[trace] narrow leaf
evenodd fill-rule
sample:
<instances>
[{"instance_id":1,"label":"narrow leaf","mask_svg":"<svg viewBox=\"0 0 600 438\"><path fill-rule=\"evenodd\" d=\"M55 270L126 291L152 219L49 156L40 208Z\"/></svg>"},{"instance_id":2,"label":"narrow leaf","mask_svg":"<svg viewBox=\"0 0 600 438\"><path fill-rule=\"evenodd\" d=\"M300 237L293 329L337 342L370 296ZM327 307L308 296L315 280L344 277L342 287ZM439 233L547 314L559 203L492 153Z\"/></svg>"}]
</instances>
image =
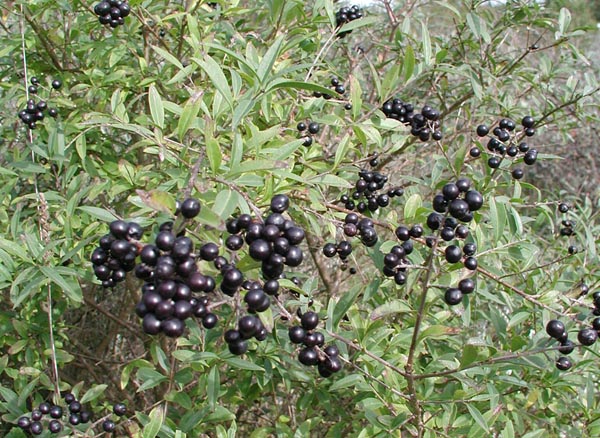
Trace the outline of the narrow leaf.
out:
<instances>
[{"instance_id":1,"label":"narrow leaf","mask_svg":"<svg viewBox=\"0 0 600 438\"><path fill-rule=\"evenodd\" d=\"M164 128L164 107L160 96L154 84L151 84L149 88L148 97L151 115L154 122L160 129Z\"/></svg>"}]
</instances>

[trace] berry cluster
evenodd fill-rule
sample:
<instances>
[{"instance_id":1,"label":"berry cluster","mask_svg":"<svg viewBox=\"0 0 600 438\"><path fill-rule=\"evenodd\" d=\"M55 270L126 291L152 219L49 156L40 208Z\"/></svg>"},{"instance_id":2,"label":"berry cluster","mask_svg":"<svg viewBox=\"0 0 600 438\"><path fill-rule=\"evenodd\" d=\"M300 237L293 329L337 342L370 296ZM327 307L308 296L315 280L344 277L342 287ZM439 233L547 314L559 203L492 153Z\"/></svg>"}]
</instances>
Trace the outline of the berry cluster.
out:
<instances>
[{"instance_id":1,"label":"berry cluster","mask_svg":"<svg viewBox=\"0 0 600 438\"><path fill-rule=\"evenodd\" d=\"M224 338L228 346L229 351L235 355L243 355L248 349L248 344L247 340L253 338L260 342L265 340L268 334L268 333L261 320L257 316L251 315L246 315L238 320L237 329L229 329L224 334ZM252 289L246 293L245 300L246 302L250 301L247 298L252 295L252 291L261 291L255 295L265 294L261 289ZM268 304L265 309L263 306L262 310L266 310Z\"/></svg>"},{"instance_id":2,"label":"berry cluster","mask_svg":"<svg viewBox=\"0 0 600 438\"><path fill-rule=\"evenodd\" d=\"M17 424L23 431L32 435L42 435L45 425L50 434L57 434L63 431L64 427L63 420L64 415L64 410L62 406L52 404L48 402L43 402L27 416L23 416L18 419ZM64 395L64 401L68 409L67 421L70 426L76 426L80 424L88 424L92 419L92 412L86 410L73 394L69 393ZM115 422L109 418L105 418L102 422L102 430L105 432L113 432L116 428ZM118 403L113 406L113 412L116 416L120 417L126 414L126 406L122 403Z\"/></svg>"},{"instance_id":3,"label":"berry cluster","mask_svg":"<svg viewBox=\"0 0 600 438\"><path fill-rule=\"evenodd\" d=\"M358 235L362 244L368 247L374 246L378 240L378 235L374 227L373 221L368 218L359 219L358 215L354 213L350 213L345 216L343 231L346 237L354 237ZM326 257L331 258L337 254L345 266L347 262L347 259L352 252L352 245L348 240L344 240L337 243L326 243L323 248L323 253Z\"/></svg>"},{"instance_id":4,"label":"berry cluster","mask_svg":"<svg viewBox=\"0 0 600 438\"><path fill-rule=\"evenodd\" d=\"M35 129L37 125L36 122L43 120L45 116L44 112L48 110L48 115L54 118L58 117L58 112L56 108L48 108L47 102L43 100L40 100L36 103L34 99L29 99L27 102L26 107L18 113L19 119L31 129ZM30 79L31 84L28 88L28 92L31 94L37 94L40 83L38 78L34 76ZM62 87L62 82L58 79L54 79L52 82L52 88L57 90Z\"/></svg>"},{"instance_id":5,"label":"berry cluster","mask_svg":"<svg viewBox=\"0 0 600 438\"><path fill-rule=\"evenodd\" d=\"M361 10L357 5L354 5L349 8L347 7L343 7L338 10L335 15L336 21L336 27L339 28L345 24L352 21L363 17L363 14ZM353 31L347 31L343 32L339 32L338 35L339 38L343 38Z\"/></svg>"},{"instance_id":6,"label":"berry cluster","mask_svg":"<svg viewBox=\"0 0 600 438\"><path fill-rule=\"evenodd\" d=\"M575 223L575 222L571 220L566 219L561 222L562 227L559 232L561 236L571 236L575 234L575 229L574 231Z\"/></svg>"},{"instance_id":7,"label":"berry cluster","mask_svg":"<svg viewBox=\"0 0 600 438\"><path fill-rule=\"evenodd\" d=\"M568 332L567 332L564 324L558 320L550 320L546 326L546 331L549 336L559 341L560 345L559 352L565 355L567 355L574 351L575 346L573 342L568 339ZM565 356L560 356L556 362L556 367L560 370L568 370L572 365L570 359ZM595 338L591 343L586 345L592 345L595 341ZM584 337L588 336L585 332ZM597 333L593 333L597 336Z\"/></svg>"},{"instance_id":8,"label":"berry cluster","mask_svg":"<svg viewBox=\"0 0 600 438\"><path fill-rule=\"evenodd\" d=\"M136 260L140 247L138 243L143 234L143 230L139 224L132 222L126 222L122 220L116 220L109 224L110 233L100 238L99 245L93 252L91 256L91 260L96 277L102 282L102 286L106 288L114 287L116 284L125 280L127 272L132 271L136 265Z\"/></svg>"},{"instance_id":9,"label":"berry cluster","mask_svg":"<svg viewBox=\"0 0 600 438\"><path fill-rule=\"evenodd\" d=\"M320 126L317 122L309 121L308 120L308 124L304 122L299 122L297 125L297 129L301 136L304 141L302 146L309 147L313 144L313 139L312 135L318 134L320 130ZM308 135L304 134L307 129L308 131Z\"/></svg>"},{"instance_id":10,"label":"berry cluster","mask_svg":"<svg viewBox=\"0 0 600 438\"><path fill-rule=\"evenodd\" d=\"M135 275L144 281L142 288L142 296L136 307L136 314L143 319L142 326L145 333L155 335L161 332L170 337L180 337L185 329L185 320L193 316L201 319L204 327L208 329L214 328L218 321L217 316L208 310L208 298L204 296L195 297L192 292L210 292L215 289L216 283L213 277L199 273L196 261L196 257L193 253L194 245L191 239L181 233L174 233L172 222L168 221L160 225L154 244L146 244L140 252L141 263L135 267ZM200 203L197 199L189 198L182 202L179 211L184 218L191 219L200 213ZM206 243L199 249L199 258L217 263L219 249L215 243ZM237 270L236 275L241 278L241 273Z\"/></svg>"},{"instance_id":11,"label":"berry cluster","mask_svg":"<svg viewBox=\"0 0 600 438\"><path fill-rule=\"evenodd\" d=\"M324 336L321 332L315 331L319 322L318 314L312 311L308 311L300 315L301 326L294 326L290 327L288 333L291 343L304 345L304 348L299 351L298 356L299 362L307 366L317 366L320 375L326 378L342 369L342 364L339 358L339 351L334 345L324 346L325 342Z\"/></svg>"},{"instance_id":12,"label":"berry cluster","mask_svg":"<svg viewBox=\"0 0 600 438\"><path fill-rule=\"evenodd\" d=\"M341 95L345 94L346 90L345 86L343 85L337 77L332 77L330 82L331 86L336 93ZM314 91L316 92L313 92L313 96L318 98L322 97L326 100L330 100L333 96L330 94L326 93L322 93L318 91Z\"/></svg>"},{"instance_id":13,"label":"berry cluster","mask_svg":"<svg viewBox=\"0 0 600 438\"><path fill-rule=\"evenodd\" d=\"M490 129L486 124L477 125L476 132L479 137L490 137L487 146L488 151L492 154L488 159L487 163L490 168L494 169L499 168L503 159L508 158L515 158L522 157L523 161L526 165L532 165L536 162L538 153L536 149L531 149L527 143L520 141L525 137L530 137L535 135L534 120L532 116L524 116L521 123L523 129L519 132L516 131L516 125L514 121L505 117L499 121L497 126L492 129L492 136L489 135ZM517 180L523 178L524 172L522 168L514 168L511 173L512 177ZM476 146L470 149L470 156L476 158L481 155L481 150Z\"/></svg>"},{"instance_id":14,"label":"berry cluster","mask_svg":"<svg viewBox=\"0 0 600 438\"><path fill-rule=\"evenodd\" d=\"M124 19L130 14L131 10L130 6L126 0L109 0L105 1L101 1L94 6L94 11L97 16L100 23L104 25L109 25L112 29L124 24Z\"/></svg>"},{"instance_id":15,"label":"berry cluster","mask_svg":"<svg viewBox=\"0 0 600 438\"><path fill-rule=\"evenodd\" d=\"M263 277L266 281L277 279L283 272L284 266L297 267L302 263L304 256L299 244L304 240L305 234L304 230L296 225L292 220L284 218L283 214L289 207L289 198L285 195L275 195L272 199L270 205L270 213L263 222L261 219L253 220L250 215L244 214L227 222L227 229L232 235L225 241L228 249L236 251L242 248L244 241L248 246L248 252L251 258L261 262L261 270Z\"/></svg>"},{"instance_id":16,"label":"berry cluster","mask_svg":"<svg viewBox=\"0 0 600 438\"><path fill-rule=\"evenodd\" d=\"M384 193L380 192L385 186L388 181L388 176L376 171L370 171L363 168L359 173L359 178L355 184L355 189L351 195L344 195L339 199L347 210L357 210L362 213L368 210L372 212L376 211L381 207L387 207L393 197L402 196L405 191L401 188L393 188ZM375 166L379 164L376 156L370 160L370 165Z\"/></svg>"},{"instance_id":17,"label":"berry cluster","mask_svg":"<svg viewBox=\"0 0 600 438\"><path fill-rule=\"evenodd\" d=\"M393 277L396 285L404 285L407 280L406 272L408 261L406 257L412 253L414 248L413 242L410 238L420 238L424 232L422 226L417 224L409 228L400 224L395 230L395 234L402 243L393 247L384 257L383 274L388 277Z\"/></svg>"},{"instance_id":18,"label":"berry cluster","mask_svg":"<svg viewBox=\"0 0 600 438\"><path fill-rule=\"evenodd\" d=\"M411 126L411 134L417 137L422 141L429 141L430 138L437 141L442 140L442 133L439 128L440 111L428 105L423 106L420 113L415 113L414 105L404 102L397 98L395 98L385 102L381 108L386 117L398 120L406 125Z\"/></svg>"}]
</instances>

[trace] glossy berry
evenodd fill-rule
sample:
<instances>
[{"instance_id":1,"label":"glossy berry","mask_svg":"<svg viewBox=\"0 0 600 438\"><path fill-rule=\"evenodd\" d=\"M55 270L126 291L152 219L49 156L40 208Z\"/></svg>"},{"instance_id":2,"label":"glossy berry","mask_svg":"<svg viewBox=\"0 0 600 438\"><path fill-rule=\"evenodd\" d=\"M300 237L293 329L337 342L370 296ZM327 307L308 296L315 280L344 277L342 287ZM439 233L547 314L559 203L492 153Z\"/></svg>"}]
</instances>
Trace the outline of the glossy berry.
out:
<instances>
[{"instance_id":1,"label":"glossy berry","mask_svg":"<svg viewBox=\"0 0 600 438\"><path fill-rule=\"evenodd\" d=\"M566 356L562 356L557 359L556 364L556 368L562 371L566 371L572 367L572 363L569 358L565 357Z\"/></svg>"},{"instance_id":2,"label":"glossy berry","mask_svg":"<svg viewBox=\"0 0 600 438\"><path fill-rule=\"evenodd\" d=\"M448 288L445 293L444 297L444 301L449 305L455 305L459 304L462 300L463 296L463 294L459 289L455 288Z\"/></svg>"},{"instance_id":3,"label":"glossy berry","mask_svg":"<svg viewBox=\"0 0 600 438\"><path fill-rule=\"evenodd\" d=\"M300 132L304 131L308 128L307 127L306 123L302 122L299 122L297 125L297 130Z\"/></svg>"},{"instance_id":4,"label":"glossy berry","mask_svg":"<svg viewBox=\"0 0 600 438\"><path fill-rule=\"evenodd\" d=\"M458 246L454 245L449 245L445 250L445 257L447 262L452 263L456 263L460 261L462 257L462 251Z\"/></svg>"},{"instance_id":5,"label":"glossy berry","mask_svg":"<svg viewBox=\"0 0 600 438\"><path fill-rule=\"evenodd\" d=\"M566 213L568 212L570 208L568 204L564 203L560 203L558 208L561 213Z\"/></svg>"},{"instance_id":6,"label":"glossy berry","mask_svg":"<svg viewBox=\"0 0 600 438\"><path fill-rule=\"evenodd\" d=\"M320 127L318 123L314 122L310 122L308 126L308 129L311 134L316 134L320 131Z\"/></svg>"},{"instance_id":7,"label":"glossy berry","mask_svg":"<svg viewBox=\"0 0 600 438\"><path fill-rule=\"evenodd\" d=\"M524 174L524 173L523 169L519 168L516 168L512 170L511 175L514 179L519 180L523 178Z\"/></svg>"},{"instance_id":8,"label":"glossy berry","mask_svg":"<svg viewBox=\"0 0 600 438\"><path fill-rule=\"evenodd\" d=\"M63 410L62 407L55 405L51 407L49 413L52 418L59 419L61 418L63 414Z\"/></svg>"},{"instance_id":9,"label":"glossy berry","mask_svg":"<svg viewBox=\"0 0 600 438\"><path fill-rule=\"evenodd\" d=\"M270 207L271 211L275 213L283 213L288 209L290 204L289 199L286 195L280 194L274 196L271 200Z\"/></svg>"},{"instance_id":10,"label":"glossy berry","mask_svg":"<svg viewBox=\"0 0 600 438\"><path fill-rule=\"evenodd\" d=\"M317 313L311 311L307 311L309 312L304 313L301 318L301 323L302 327L306 330L312 330L316 328L319 322L319 318Z\"/></svg>"},{"instance_id":11,"label":"glossy berry","mask_svg":"<svg viewBox=\"0 0 600 438\"><path fill-rule=\"evenodd\" d=\"M199 200L192 198L188 198L182 202L181 207L181 213L185 218L190 219L195 217L199 214L201 207Z\"/></svg>"},{"instance_id":12,"label":"glossy berry","mask_svg":"<svg viewBox=\"0 0 600 438\"><path fill-rule=\"evenodd\" d=\"M487 125L481 124L482 125L478 125L476 129L477 134L479 137L483 137L487 135L489 133L489 129Z\"/></svg>"},{"instance_id":13,"label":"glossy berry","mask_svg":"<svg viewBox=\"0 0 600 438\"><path fill-rule=\"evenodd\" d=\"M102 426L103 431L110 433L113 432L116 428L116 424L111 420L107 420L109 419L103 421Z\"/></svg>"},{"instance_id":14,"label":"glossy berry","mask_svg":"<svg viewBox=\"0 0 600 438\"><path fill-rule=\"evenodd\" d=\"M561 337L566 330L565 326L564 325L561 321L557 320L551 320L547 323L546 328L546 333L551 337L557 339Z\"/></svg>"},{"instance_id":15,"label":"glossy berry","mask_svg":"<svg viewBox=\"0 0 600 438\"><path fill-rule=\"evenodd\" d=\"M472 278L465 278L460 281L458 285L458 289L464 294L468 294L472 293L475 289L475 283Z\"/></svg>"},{"instance_id":16,"label":"glossy berry","mask_svg":"<svg viewBox=\"0 0 600 438\"><path fill-rule=\"evenodd\" d=\"M61 422L57 420L51 420L48 424L48 430L52 433L58 433L62 431L63 427Z\"/></svg>"},{"instance_id":17,"label":"glossy berry","mask_svg":"<svg viewBox=\"0 0 600 438\"><path fill-rule=\"evenodd\" d=\"M474 257L466 257L464 261L464 267L469 270L473 271L477 269L478 265L477 259Z\"/></svg>"},{"instance_id":18,"label":"glossy berry","mask_svg":"<svg viewBox=\"0 0 600 438\"><path fill-rule=\"evenodd\" d=\"M36 435L40 435L43 431L43 427L42 423L38 421L33 421L35 422L32 422L29 428L29 430L32 434Z\"/></svg>"},{"instance_id":19,"label":"glossy berry","mask_svg":"<svg viewBox=\"0 0 600 438\"><path fill-rule=\"evenodd\" d=\"M563 342L561 342L561 347L557 350L561 353L567 355L573 352L575 347L575 345L572 341L567 339Z\"/></svg>"},{"instance_id":20,"label":"glossy berry","mask_svg":"<svg viewBox=\"0 0 600 438\"><path fill-rule=\"evenodd\" d=\"M583 329L578 332L578 340L581 344L585 346L589 346L593 345L596 341L598 337L598 333L596 330L590 329Z\"/></svg>"},{"instance_id":21,"label":"glossy berry","mask_svg":"<svg viewBox=\"0 0 600 438\"><path fill-rule=\"evenodd\" d=\"M29 428L31 424L31 420L27 417L25 416L23 416L19 418L17 422L18 427L25 430Z\"/></svg>"},{"instance_id":22,"label":"glossy berry","mask_svg":"<svg viewBox=\"0 0 600 438\"><path fill-rule=\"evenodd\" d=\"M51 84L52 88L56 90L60 89L62 86L62 82L58 79L54 79Z\"/></svg>"},{"instance_id":23,"label":"glossy berry","mask_svg":"<svg viewBox=\"0 0 600 438\"><path fill-rule=\"evenodd\" d=\"M122 416L126 414L127 409L125 404L121 403L116 403L113 407L113 413L118 416Z\"/></svg>"}]
</instances>

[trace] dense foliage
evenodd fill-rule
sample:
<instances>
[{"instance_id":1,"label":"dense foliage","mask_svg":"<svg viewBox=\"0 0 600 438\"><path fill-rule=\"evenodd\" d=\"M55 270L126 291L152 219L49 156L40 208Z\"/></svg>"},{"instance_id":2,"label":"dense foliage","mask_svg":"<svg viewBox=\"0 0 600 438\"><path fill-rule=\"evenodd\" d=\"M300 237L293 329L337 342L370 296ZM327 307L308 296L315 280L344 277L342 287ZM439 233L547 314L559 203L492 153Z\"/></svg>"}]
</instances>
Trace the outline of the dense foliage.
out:
<instances>
[{"instance_id":1,"label":"dense foliage","mask_svg":"<svg viewBox=\"0 0 600 438\"><path fill-rule=\"evenodd\" d=\"M595 173L585 174L576 160L596 162L580 148L596 130L598 97L594 65L586 55L586 32L571 25L571 12L526 1L378 1L359 10L327 0L192 1L132 0L115 12L87 1L17 0L0 4L0 194L0 286L4 299L0 307L0 434L13 438L34 435L33 411L47 412L41 436L118 436L139 437L325 436L482 437L598 436L598 297L597 194L571 190L574 180L595 188ZM177 259L177 266L158 267L158 257ZM176 311L180 318L159 319Z\"/></svg>"}]
</instances>

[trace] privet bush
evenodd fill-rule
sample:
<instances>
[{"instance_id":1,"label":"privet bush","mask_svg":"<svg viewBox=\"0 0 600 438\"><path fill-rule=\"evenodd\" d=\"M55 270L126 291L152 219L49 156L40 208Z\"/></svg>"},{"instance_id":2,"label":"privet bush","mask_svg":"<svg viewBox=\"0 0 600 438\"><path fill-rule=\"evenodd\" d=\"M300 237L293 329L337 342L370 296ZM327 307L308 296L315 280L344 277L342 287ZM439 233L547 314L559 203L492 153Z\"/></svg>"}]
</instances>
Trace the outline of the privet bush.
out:
<instances>
[{"instance_id":1,"label":"privet bush","mask_svg":"<svg viewBox=\"0 0 600 438\"><path fill-rule=\"evenodd\" d=\"M555 154L566 146L576 150L578 131L596 124L598 87L593 66L576 39L585 32L572 28L569 9L551 10L536 2L377 2L362 6L321 1L112 1L108 2L19 0L0 5L1 144L0 281L4 299L0 308L0 407L2 436L230 437L235 436L481 437L598 436L598 336L600 311L595 194L569 193L560 179L578 170ZM561 169L553 186L538 189L547 162Z\"/></svg>"}]
</instances>

